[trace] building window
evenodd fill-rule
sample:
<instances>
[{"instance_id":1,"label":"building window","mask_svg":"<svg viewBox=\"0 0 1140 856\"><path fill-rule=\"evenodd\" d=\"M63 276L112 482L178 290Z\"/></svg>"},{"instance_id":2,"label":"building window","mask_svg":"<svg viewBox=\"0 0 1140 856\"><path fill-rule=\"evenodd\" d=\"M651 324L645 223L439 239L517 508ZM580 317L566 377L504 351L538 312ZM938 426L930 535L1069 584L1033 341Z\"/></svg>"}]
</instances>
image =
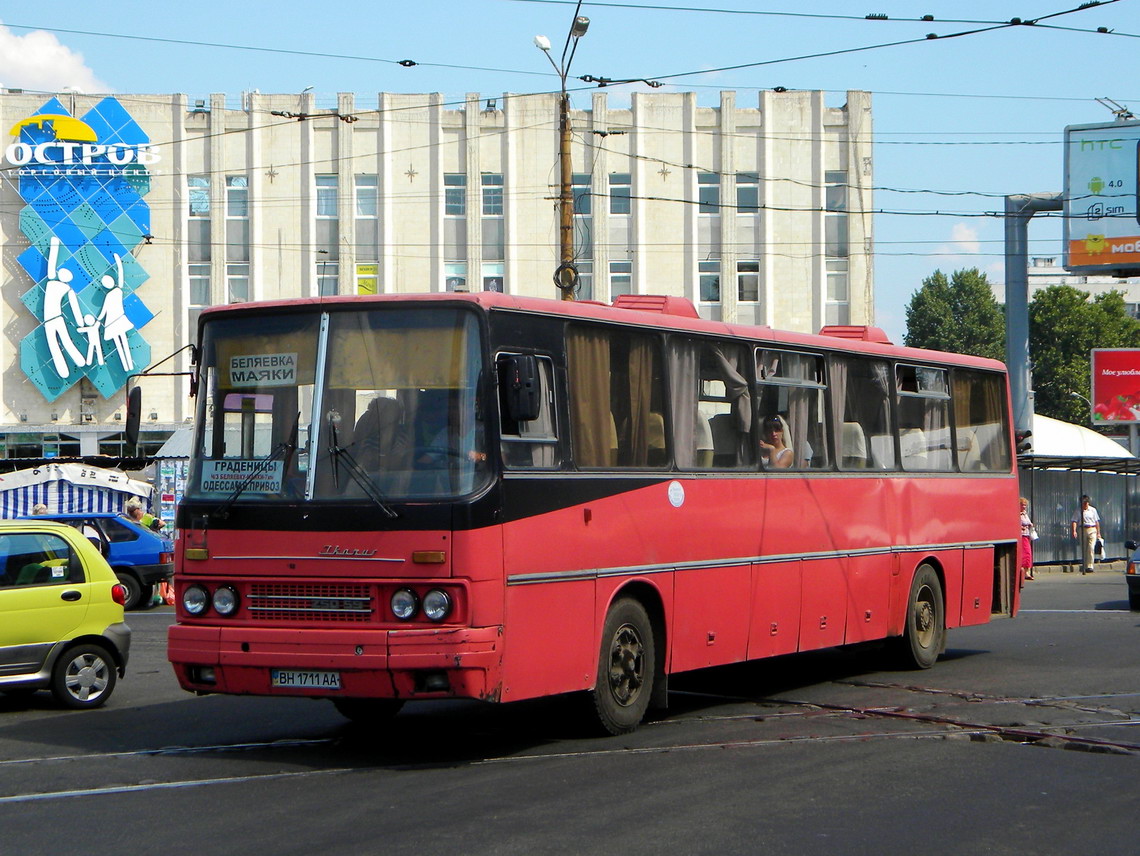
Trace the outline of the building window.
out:
<instances>
[{"instance_id":1,"label":"building window","mask_svg":"<svg viewBox=\"0 0 1140 856\"><path fill-rule=\"evenodd\" d=\"M448 292L467 292L466 280L467 272L467 267L466 263L448 263L444 265L445 273L445 287Z\"/></svg>"},{"instance_id":2,"label":"building window","mask_svg":"<svg viewBox=\"0 0 1140 856\"><path fill-rule=\"evenodd\" d=\"M825 238L826 293L825 308L825 323L833 325L850 324L848 212L848 198L847 175L846 171L826 171L825 176L826 189Z\"/></svg>"},{"instance_id":3,"label":"building window","mask_svg":"<svg viewBox=\"0 0 1140 856\"><path fill-rule=\"evenodd\" d=\"M737 174L736 180L737 184L737 214L759 214L759 174L755 172L743 172Z\"/></svg>"},{"instance_id":4,"label":"building window","mask_svg":"<svg viewBox=\"0 0 1140 856\"><path fill-rule=\"evenodd\" d=\"M249 287L249 274L250 268L249 263L243 264L226 264L226 271L228 302L233 303L248 302L250 298Z\"/></svg>"},{"instance_id":5,"label":"building window","mask_svg":"<svg viewBox=\"0 0 1140 856\"><path fill-rule=\"evenodd\" d=\"M710 260L698 262L699 282L699 301L713 303L720 302L720 260Z\"/></svg>"},{"instance_id":6,"label":"building window","mask_svg":"<svg viewBox=\"0 0 1140 856\"><path fill-rule=\"evenodd\" d=\"M459 173L444 174L444 260L457 263L465 262L467 258L467 227L466 218L467 206L466 202L467 184L466 175ZM452 277L448 274L447 290L453 291L450 281ZM465 273L461 278L465 281Z\"/></svg>"},{"instance_id":7,"label":"building window","mask_svg":"<svg viewBox=\"0 0 1140 856\"><path fill-rule=\"evenodd\" d=\"M621 295L627 295L632 293L632 263L628 260L623 261L613 261L609 263L610 273L610 291L611 301Z\"/></svg>"},{"instance_id":8,"label":"building window","mask_svg":"<svg viewBox=\"0 0 1140 856\"><path fill-rule=\"evenodd\" d=\"M590 216L592 212L591 187L591 174L572 174L572 185L573 213L577 216Z\"/></svg>"},{"instance_id":9,"label":"building window","mask_svg":"<svg viewBox=\"0 0 1140 856\"><path fill-rule=\"evenodd\" d=\"M379 265L376 263L361 263L356 265L357 277L357 294L368 295L374 295L379 293L378 280L379 282Z\"/></svg>"},{"instance_id":10,"label":"building window","mask_svg":"<svg viewBox=\"0 0 1140 856\"><path fill-rule=\"evenodd\" d=\"M212 260L209 185L209 175L189 175L187 179L189 197L188 240L188 263L207 262Z\"/></svg>"},{"instance_id":11,"label":"building window","mask_svg":"<svg viewBox=\"0 0 1140 856\"><path fill-rule=\"evenodd\" d=\"M504 290L504 265L501 263L494 263L490 264L483 264L482 269L482 286L484 291L488 291L502 293Z\"/></svg>"},{"instance_id":12,"label":"building window","mask_svg":"<svg viewBox=\"0 0 1140 856\"><path fill-rule=\"evenodd\" d=\"M445 215L449 217L466 217L466 175L461 173L450 173L444 175L444 191Z\"/></svg>"},{"instance_id":13,"label":"building window","mask_svg":"<svg viewBox=\"0 0 1140 856\"><path fill-rule=\"evenodd\" d=\"M232 175L226 177L225 211L226 219L226 262L248 263L250 258L249 251L248 186L246 176ZM248 271L246 275L248 281Z\"/></svg>"},{"instance_id":14,"label":"building window","mask_svg":"<svg viewBox=\"0 0 1140 856\"><path fill-rule=\"evenodd\" d=\"M592 260L575 261L575 266L578 272L578 287L575 295L576 299L583 300L591 300L595 299L594 295L593 280L593 264Z\"/></svg>"},{"instance_id":15,"label":"building window","mask_svg":"<svg viewBox=\"0 0 1140 856\"><path fill-rule=\"evenodd\" d=\"M720 175L716 173L700 172L698 176L698 213L714 215L720 213Z\"/></svg>"},{"instance_id":16,"label":"building window","mask_svg":"<svg viewBox=\"0 0 1140 856\"><path fill-rule=\"evenodd\" d=\"M483 174L481 178L482 190L482 213L484 217L503 217L504 211L503 178L502 174Z\"/></svg>"},{"instance_id":17,"label":"building window","mask_svg":"<svg viewBox=\"0 0 1140 856\"><path fill-rule=\"evenodd\" d=\"M188 273L189 299L189 315L188 338L192 341L196 339L198 317L203 309L211 304L210 272L211 264L192 263L187 265Z\"/></svg>"},{"instance_id":18,"label":"building window","mask_svg":"<svg viewBox=\"0 0 1140 856\"><path fill-rule=\"evenodd\" d=\"M825 171L826 194L825 235L825 256L832 258L845 258L849 255L848 238L847 191L847 171Z\"/></svg>"},{"instance_id":19,"label":"building window","mask_svg":"<svg viewBox=\"0 0 1140 856\"><path fill-rule=\"evenodd\" d=\"M739 302L755 302L759 300L759 261L739 261L737 265L738 297Z\"/></svg>"},{"instance_id":20,"label":"building window","mask_svg":"<svg viewBox=\"0 0 1140 856\"><path fill-rule=\"evenodd\" d=\"M317 218L338 218L338 179L336 175L317 175L316 180Z\"/></svg>"},{"instance_id":21,"label":"building window","mask_svg":"<svg viewBox=\"0 0 1140 856\"><path fill-rule=\"evenodd\" d=\"M379 222L378 199L378 180L376 175L356 175L354 179L354 191L355 243L357 260L363 262L375 262L379 260ZM374 288L370 293L377 293Z\"/></svg>"},{"instance_id":22,"label":"building window","mask_svg":"<svg viewBox=\"0 0 1140 856\"><path fill-rule=\"evenodd\" d=\"M844 259L829 259L825 261L827 283L826 287L825 324L830 325L846 325L850 323L849 316L849 294L848 261Z\"/></svg>"},{"instance_id":23,"label":"building window","mask_svg":"<svg viewBox=\"0 0 1140 856\"><path fill-rule=\"evenodd\" d=\"M609 178L609 196L610 200L609 211L610 215L631 215L631 173L610 173Z\"/></svg>"},{"instance_id":24,"label":"building window","mask_svg":"<svg viewBox=\"0 0 1140 856\"><path fill-rule=\"evenodd\" d=\"M328 260L326 255L318 255L318 269L317 273L318 285L318 295L323 296L332 296L339 293L339 262L334 260Z\"/></svg>"},{"instance_id":25,"label":"building window","mask_svg":"<svg viewBox=\"0 0 1140 856\"><path fill-rule=\"evenodd\" d=\"M498 262L505 260L505 232L503 186L503 176L499 174L483 174L481 178L482 186L482 254L485 261Z\"/></svg>"},{"instance_id":26,"label":"building window","mask_svg":"<svg viewBox=\"0 0 1140 856\"><path fill-rule=\"evenodd\" d=\"M248 181L245 175L231 175L226 177L226 217L231 218L248 218Z\"/></svg>"},{"instance_id":27,"label":"building window","mask_svg":"<svg viewBox=\"0 0 1140 856\"><path fill-rule=\"evenodd\" d=\"M338 179L336 175L317 175L316 180L316 236L315 247L317 263L317 277L318 293L321 297L339 294L339 232L338 209Z\"/></svg>"},{"instance_id":28,"label":"building window","mask_svg":"<svg viewBox=\"0 0 1140 856\"><path fill-rule=\"evenodd\" d=\"M189 217L208 217L210 212L210 175L187 175L187 181L189 204Z\"/></svg>"}]
</instances>

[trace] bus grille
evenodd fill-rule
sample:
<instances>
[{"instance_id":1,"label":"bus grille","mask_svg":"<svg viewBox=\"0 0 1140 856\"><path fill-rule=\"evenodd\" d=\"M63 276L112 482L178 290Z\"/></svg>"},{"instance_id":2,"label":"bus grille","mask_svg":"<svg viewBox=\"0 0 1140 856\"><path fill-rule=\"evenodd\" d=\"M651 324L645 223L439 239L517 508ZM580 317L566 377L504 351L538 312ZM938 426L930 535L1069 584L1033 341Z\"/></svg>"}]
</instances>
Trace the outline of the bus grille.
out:
<instances>
[{"instance_id":1,"label":"bus grille","mask_svg":"<svg viewBox=\"0 0 1140 856\"><path fill-rule=\"evenodd\" d=\"M253 583L247 601L247 609L252 619L259 620L294 620L344 623L367 622L372 619L373 608L370 586L361 584L285 583Z\"/></svg>"}]
</instances>

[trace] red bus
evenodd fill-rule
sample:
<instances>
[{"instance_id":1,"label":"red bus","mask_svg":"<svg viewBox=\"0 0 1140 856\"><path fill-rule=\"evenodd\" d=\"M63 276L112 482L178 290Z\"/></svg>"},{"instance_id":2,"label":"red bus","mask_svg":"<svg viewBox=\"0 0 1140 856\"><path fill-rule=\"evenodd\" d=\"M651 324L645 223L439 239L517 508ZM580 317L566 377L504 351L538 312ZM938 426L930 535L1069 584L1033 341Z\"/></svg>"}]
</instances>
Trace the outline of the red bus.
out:
<instances>
[{"instance_id":1,"label":"red bus","mask_svg":"<svg viewBox=\"0 0 1140 856\"><path fill-rule=\"evenodd\" d=\"M631 295L611 306L482 293L315 298L209 308L201 314L197 367L199 396L190 474L177 516L176 623L169 630L169 655L182 687L193 692L322 697L352 719L372 720L396 712L405 701L458 697L504 702L578 691L591 692L600 726L616 735L636 728L649 706L664 706L669 675L710 666L886 638L910 667L929 668L945 648L946 630L1017 612L1017 493L1007 376L998 361L891 346L876 328L842 327L807 335L706 321L684 299Z\"/></svg>"}]
</instances>

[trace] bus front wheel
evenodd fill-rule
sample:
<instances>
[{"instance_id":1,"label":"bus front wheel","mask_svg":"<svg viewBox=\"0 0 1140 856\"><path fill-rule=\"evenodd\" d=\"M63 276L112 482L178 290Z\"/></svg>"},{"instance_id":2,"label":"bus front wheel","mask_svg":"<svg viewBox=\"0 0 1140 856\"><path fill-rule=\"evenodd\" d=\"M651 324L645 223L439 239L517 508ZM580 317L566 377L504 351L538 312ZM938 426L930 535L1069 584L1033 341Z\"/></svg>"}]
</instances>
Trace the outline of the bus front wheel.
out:
<instances>
[{"instance_id":1,"label":"bus front wheel","mask_svg":"<svg viewBox=\"0 0 1140 856\"><path fill-rule=\"evenodd\" d=\"M896 642L900 665L913 669L927 669L933 666L944 648L946 635L944 602L941 584L937 574L929 564L922 564L916 571L909 595L904 635Z\"/></svg>"},{"instance_id":2,"label":"bus front wheel","mask_svg":"<svg viewBox=\"0 0 1140 856\"><path fill-rule=\"evenodd\" d=\"M612 736L634 731L644 717L652 694L655 669L655 643L652 624L644 607L635 599L623 598L614 603L607 615L603 630L597 677L592 695L598 723Z\"/></svg>"}]
</instances>

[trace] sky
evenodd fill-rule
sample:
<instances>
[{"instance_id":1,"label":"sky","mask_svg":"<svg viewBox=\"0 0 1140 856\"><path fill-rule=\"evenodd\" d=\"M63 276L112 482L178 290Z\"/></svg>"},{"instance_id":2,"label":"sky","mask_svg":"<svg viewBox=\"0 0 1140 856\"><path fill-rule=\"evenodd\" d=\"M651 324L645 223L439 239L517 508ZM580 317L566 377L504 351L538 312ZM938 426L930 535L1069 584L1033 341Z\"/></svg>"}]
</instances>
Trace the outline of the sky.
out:
<instances>
[{"instance_id":1,"label":"sky","mask_svg":"<svg viewBox=\"0 0 1140 856\"><path fill-rule=\"evenodd\" d=\"M581 3L591 23L573 58L568 83L575 109L588 109L592 86L574 79L581 75L659 82L673 91L695 91L701 106L717 106L720 90L735 90L738 106L755 105L760 89L826 90L829 105L842 105L847 89L873 92L876 322L898 343L905 333L905 306L931 273L977 267L996 283L1004 282L1003 223L1004 195L1063 190L1063 130L1066 125L1111 122L1114 114L1098 98L1140 111L1140 0L1107 0L1082 10L1080 0L935 0L877 1L865 8L846 0L658 0ZM341 0L333 6L288 0L272 3L207 0L178 4L108 0L98 3L58 1L0 11L0 86L53 93L71 88L90 93L182 93L197 99L216 93L297 93L311 87L319 106L333 106L336 92L441 92L447 101L461 101L468 91L495 98L501 94L558 91L559 79L532 40L546 34L559 55L577 6L576 0ZM1029 227L1030 256L1062 257L1060 216L1038 214ZM615 107L646 83L608 87Z\"/></svg>"}]
</instances>

